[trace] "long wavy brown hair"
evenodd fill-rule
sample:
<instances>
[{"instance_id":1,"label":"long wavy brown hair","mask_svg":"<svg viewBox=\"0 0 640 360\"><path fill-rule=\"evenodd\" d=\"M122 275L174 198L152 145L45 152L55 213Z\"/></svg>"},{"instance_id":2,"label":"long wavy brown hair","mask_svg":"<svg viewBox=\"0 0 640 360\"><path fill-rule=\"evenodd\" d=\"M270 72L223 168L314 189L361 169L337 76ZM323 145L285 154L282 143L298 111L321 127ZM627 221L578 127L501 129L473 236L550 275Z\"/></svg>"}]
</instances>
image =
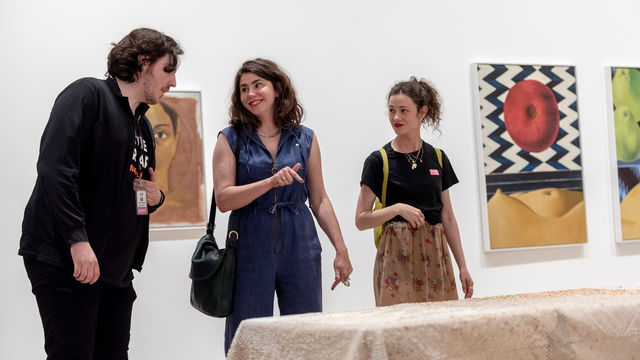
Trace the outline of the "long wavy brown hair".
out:
<instances>
[{"instance_id":1,"label":"long wavy brown hair","mask_svg":"<svg viewBox=\"0 0 640 360\"><path fill-rule=\"evenodd\" d=\"M276 63L270 60L259 58L244 62L236 74L229 112L230 119L229 124L234 127L241 127L253 129L259 128L261 124L260 120L244 107L241 102L240 83L241 76L246 73L252 73L266 80L271 82L278 95L275 100L274 119L275 125L279 128L294 128L300 125L303 115L303 110L297 99L294 88L289 77Z\"/></svg>"},{"instance_id":2,"label":"long wavy brown hair","mask_svg":"<svg viewBox=\"0 0 640 360\"><path fill-rule=\"evenodd\" d=\"M409 80L396 83L390 91L387 97L387 102L392 95L403 94L409 97L416 105L419 112L423 106L427 105L427 113L421 122L424 126L431 126L435 131L439 131L439 124L441 120L441 99L438 92L430 82L424 79L418 80L416 77L412 76Z\"/></svg>"}]
</instances>

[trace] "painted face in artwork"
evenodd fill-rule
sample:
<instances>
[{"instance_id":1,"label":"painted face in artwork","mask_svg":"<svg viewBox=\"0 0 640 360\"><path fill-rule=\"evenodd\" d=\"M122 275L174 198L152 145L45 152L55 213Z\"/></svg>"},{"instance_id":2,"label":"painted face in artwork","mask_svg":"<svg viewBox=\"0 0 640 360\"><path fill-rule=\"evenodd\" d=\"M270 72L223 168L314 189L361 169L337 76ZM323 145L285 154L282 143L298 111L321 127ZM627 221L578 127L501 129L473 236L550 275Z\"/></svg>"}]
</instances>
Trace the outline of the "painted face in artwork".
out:
<instances>
[{"instance_id":1,"label":"painted face in artwork","mask_svg":"<svg viewBox=\"0 0 640 360\"><path fill-rule=\"evenodd\" d=\"M151 105L146 114L152 126L156 145L156 166L155 170L156 178L156 182L161 189L166 192L169 191L169 172L170 166L176 154L178 140L179 136L177 132L177 116L174 112L174 120L165 109L163 104Z\"/></svg>"},{"instance_id":2,"label":"painted face in artwork","mask_svg":"<svg viewBox=\"0 0 640 360\"><path fill-rule=\"evenodd\" d=\"M176 86L176 73L177 69L169 54L167 54L152 64L145 63L141 71L139 80L141 81L144 99L144 102L150 105L159 103L160 100L164 94L170 90L170 88Z\"/></svg>"},{"instance_id":3,"label":"painted face in artwork","mask_svg":"<svg viewBox=\"0 0 640 360\"><path fill-rule=\"evenodd\" d=\"M390 124L391 124L395 133L400 136L410 134L414 132L420 132L421 121L425 116L427 112L427 107L425 106L418 112L417 106L411 98L404 94L391 95L388 102L388 112Z\"/></svg>"},{"instance_id":4,"label":"painted face in artwork","mask_svg":"<svg viewBox=\"0 0 640 360\"><path fill-rule=\"evenodd\" d=\"M248 110L259 119L273 115L275 107L275 99L277 98L278 94L271 82L260 77L252 73L246 73L241 76L239 83L241 104Z\"/></svg>"}]
</instances>

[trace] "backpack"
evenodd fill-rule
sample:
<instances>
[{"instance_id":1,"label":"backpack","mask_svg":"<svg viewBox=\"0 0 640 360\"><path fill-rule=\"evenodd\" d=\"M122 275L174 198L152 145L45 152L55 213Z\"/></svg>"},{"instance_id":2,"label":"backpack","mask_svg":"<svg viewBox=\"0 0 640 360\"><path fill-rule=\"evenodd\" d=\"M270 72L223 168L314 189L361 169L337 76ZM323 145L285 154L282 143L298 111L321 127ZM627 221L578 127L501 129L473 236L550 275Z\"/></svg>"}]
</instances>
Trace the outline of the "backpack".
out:
<instances>
[{"instance_id":1,"label":"backpack","mask_svg":"<svg viewBox=\"0 0 640 360\"><path fill-rule=\"evenodd\" d=\"M386 207L386 195L389 171L387 154L385 149L380 147L379 151L382 157L383 163L383 178L381 199L376 197L373 211ZM384 224L380 224L374 228L374 242L377 249L379 244L383 231ZM436 147L434 147L440 167L441 169L443 166L442 157L442 153L440 149Z\"/></svg>"}]
</instances>

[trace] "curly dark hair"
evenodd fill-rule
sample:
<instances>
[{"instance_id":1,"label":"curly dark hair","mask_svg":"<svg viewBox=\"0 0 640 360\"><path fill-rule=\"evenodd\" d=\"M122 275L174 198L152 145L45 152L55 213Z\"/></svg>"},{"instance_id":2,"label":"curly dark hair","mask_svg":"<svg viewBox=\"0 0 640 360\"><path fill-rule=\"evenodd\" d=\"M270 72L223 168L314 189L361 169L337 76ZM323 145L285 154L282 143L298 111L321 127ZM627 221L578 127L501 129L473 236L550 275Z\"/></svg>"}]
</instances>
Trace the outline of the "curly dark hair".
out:
<instances>
[{"instance_id":1,"label":"curly dark hair","mask_svg":"<svg viewBox=\"0 0 640 360\"><path fill-rule=\"evenodd\" d=\"M257 129L261 124L260 120L244 107L241 102L240 81L241 76L246 73L251 73L271 82L278 95L275 100L274 119L275 125L279 128L294 128L299 126L302 120L303 114L303 110L297 99L294 88L289 77L276 63L270 60L259 58L243 62L235 77L234 85L229 112L230 119L229 124L234 127L240 127L253 129Z\"/></svg>"},{"instance_id":2,"label":"curly dark hair","mask_svg":"<svg viewBox=\"0 0 640 360\"><path fill-rule=\"evenodd\" d=\"M430 82L424 79L417 80L413 75L409 80L396 83L391 89L387 97L387 102L392 95L403 94L409 97L416 104L418 111L424 106L427 106L427 113L421 122L424 126L431 126L434 130L439 131L439 124L441 120L441 99L438 92Z\"/></svg>"},{"instance_id":3,"label":"curly dark hair","mask_svg":"<svg viewBox=\"0 0 640 360\"><path fill-rule=\"evenodd\" d=\"M112 43L113 47L109 53L107 67L108 67L107 76L125 81L131 83L135 81L137 75L142 69L143 64L146 62L152 64L167 54L171 56L171 64L163 70L169 72L174 71L178 65L178 57L184 53L179 44L172 38L158 31L147 28L139 28L132 31L116 44ZM145 62L139 62L139 55L145 56Z\"/></svg>"}]
</instances>

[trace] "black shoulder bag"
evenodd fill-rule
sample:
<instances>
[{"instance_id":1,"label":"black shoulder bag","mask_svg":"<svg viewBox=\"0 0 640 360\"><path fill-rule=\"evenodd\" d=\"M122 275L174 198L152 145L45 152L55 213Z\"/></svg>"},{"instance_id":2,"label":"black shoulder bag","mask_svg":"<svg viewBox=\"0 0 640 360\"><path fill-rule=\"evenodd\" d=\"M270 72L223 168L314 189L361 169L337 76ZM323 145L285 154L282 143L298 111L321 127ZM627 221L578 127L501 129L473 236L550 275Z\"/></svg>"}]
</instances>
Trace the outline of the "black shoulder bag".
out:
<instances>
[{"instance_id":1,"label":"black shoulder bag","mask_svg":"<svg viewBox=\"0 0 640 360\"><path fill-rule=\"evenodd\" d=\"M196 309L207 315L218 317L225 317L231 314L233 309L233 301L234 279L236 263L236 249L239 236L238 231L238 215L236 211L232 212L229 221L229 231L227 236L225 249L219 249L213 234L215 227L215 216L217 211L214 191L212 197L209 221L207 225L206 233L198 242L191 260L191 267L189 275L192 281L190 293L190 303ZM236 159L236 172L237 174L239 151L242 141L241 132L239 130L234 154Z\"/></svg>"}]
</instances>

